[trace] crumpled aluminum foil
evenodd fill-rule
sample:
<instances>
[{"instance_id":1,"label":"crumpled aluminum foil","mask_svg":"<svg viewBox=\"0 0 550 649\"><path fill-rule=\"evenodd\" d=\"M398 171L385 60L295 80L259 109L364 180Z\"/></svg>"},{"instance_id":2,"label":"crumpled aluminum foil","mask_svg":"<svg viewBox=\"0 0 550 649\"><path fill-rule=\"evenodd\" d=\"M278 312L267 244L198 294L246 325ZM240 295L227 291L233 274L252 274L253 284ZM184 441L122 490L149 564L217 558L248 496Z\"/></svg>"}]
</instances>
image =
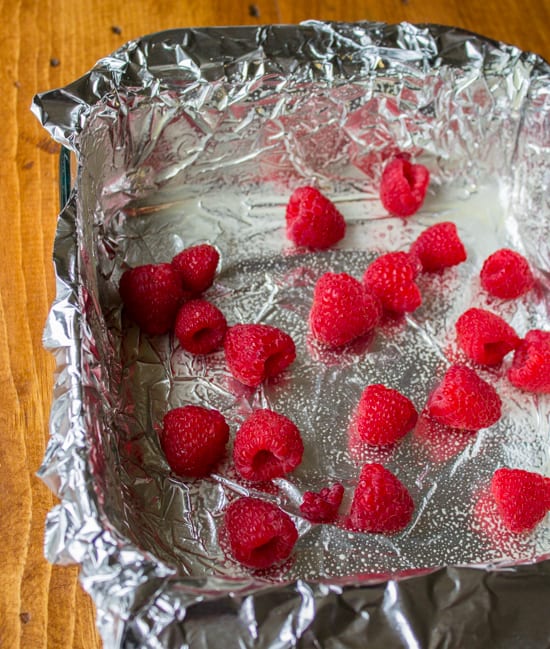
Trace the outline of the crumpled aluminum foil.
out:
<instances>
[{"instance_id":1,"label":"crumpled aluminum foil","mask_svg":"<svg viewBox=\"0 0 550 649\"><path fill-rule=\"evenodd\" d=\"M104 646L129 648L188 647L518 647L542 647L550 634L544 604L549 594L550 524L546 520L532 535L513 537L500 527L483 492L495 468L506 465L549 473L550 402L512 389L497 370L479 371L498 388L504 403L503 420L474 438L438 442L431 430L419 426L394 452L366 452L349 444L347 431L352 410L365 384L382 381L408 394L419 410L445 368L456 316L470 306L490 305L522 334L533 327L548 328L550 253L550 68L540 57L455 29L431 26L307 23L297 26L189 29L160 33L128 43L72 85L36 96L32 109L54 138L78 154L78 178L59 220L54 254L58 289L45 332L45 345L56 353L58 369L49 444L39 475L62 500L47 518L46 556L56 563L80 562L82 584L95 600ZM210 480L184 482L169 473L157 440L158 425L167 409L191 402L221 409L234 430L254 407L270 406L297 421L307 448L302 466L261 496L279 503L295 520L301 536L294 558L279 569L252 575L225 555L220 525L228 499L257 491L240 481L227 461ZM231 322L261 321L285 328L297 342L298 358L291 371L256 391L231 381L220 353L193 359L170 337L144 337L122 314L116 286L125 268L168 260L186 246L207 239L221 250L222 269L209 295ZM320 349L307 335L307 315L316 278L326 270L346 271L360 277L369 261L383 251L405 249L423 228L442 219L456 222L469 254L467 263L421 281L425 304L405 321L386 324L370 342L335 353ZM340 479L350 495L363 461L383 461L409 487L417 506L412 525L396 537L352 534L338 526L312 526L298 515L302 492ZM314 254L291 249L284 237L284 206L292 189L307 182L317 185L335 201L348 220L348 235L334 251ZM431 169L432 185L422 212L406 222L386 216L376 196L381 166L395 151L407 151ZM525 253L538 274L538 290L513 304L487 300L476 280L484 257L505 244ZM517 619L518 599L526 615Z\"/></svg>"}]
</instances>

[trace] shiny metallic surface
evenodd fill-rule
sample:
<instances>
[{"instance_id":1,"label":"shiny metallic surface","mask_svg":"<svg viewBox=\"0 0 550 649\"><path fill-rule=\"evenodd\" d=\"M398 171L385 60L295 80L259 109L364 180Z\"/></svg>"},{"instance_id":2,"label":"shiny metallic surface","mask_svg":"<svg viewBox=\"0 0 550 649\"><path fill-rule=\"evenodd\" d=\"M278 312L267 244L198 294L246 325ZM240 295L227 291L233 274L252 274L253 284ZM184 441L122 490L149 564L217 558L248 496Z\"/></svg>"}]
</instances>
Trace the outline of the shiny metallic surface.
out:
<instances>
[{"instance_id":1,"label":"shiny metallic surface","mask_svg":"<svg viewBox=\"0 0 550 649\"><path fill-rule=\"evenodd\" d=\"M55 246L57 294L43 339L59 361L49 443L39 475L62 500L47 518L46 555L53 562L82 564L81 580L97 604L99 626L106 647L365 647L516 647L517 633L524 633L522 647L538 646L548 635L543 610L549 594L550 523L546 519L531 535L513 536L501 527L485 492L494 469L506 465L550 474L550 405L548 397L528 395L512 388L498 369L478 371L498 389L504 403L502 420L475 436L442 440L421 425L394 450L368 451L351 443L348 433L353 408L366 384L382 381L408 395L420 411L456 349L453 332L457 316L470 306L485 306L506 318L522 336L530 328L549 328L550 218L550 68L539 57L454 29L430 26L308 23L296 26L175 30L130 42L72 85L37 96L32 109L54 138L77 153L78 173L75 188L60 216ZM117 286L123 270L140 264L168 261L184 247L206 239L221 251L221 269L207 297L222 309L230 323L253 321L277 325L294 336L298 359L283 376L255 390L241 386L227 373L222 352L192 358L171 337L145 337L122 313ZM372 338L337 352L322 349L308 336L307 317L316 278L328 270L360 276L377 253L406 248L425 227L441 220L454 220L469 253L463 265L420 279L424 305L403 321L386 322ZM188 482L171 474L158 443L158 427L167 409L191 403L215 407L225 415L233 431L255 407L271 407L297 422L306 447L303 465L267 490L252 488L237 476L228 458L211 478ZM311 525L299 515L302 493L339 479L346 487L348 505L362 462L381 461L407 485L417 505L411 526L392 537L352 533L340 525ZM276 569L253 575L225 553L222 524L226 503L245 492L278 502L293 518L301 535L292 559ZM314 183L335 201L349 224L345 239L333 250L317 254L291 248L284 235L284 207L293 188ZM386 216L377 197L382 163L397 151L407 151L431 170L432 184L422 211L406 221ZM537 289L513 303L490 300L479 288L478 272L487 254L505 245L526 253L538 277ZM539 625L511 615L520 596Z\"/></svg>"}]
</instances>

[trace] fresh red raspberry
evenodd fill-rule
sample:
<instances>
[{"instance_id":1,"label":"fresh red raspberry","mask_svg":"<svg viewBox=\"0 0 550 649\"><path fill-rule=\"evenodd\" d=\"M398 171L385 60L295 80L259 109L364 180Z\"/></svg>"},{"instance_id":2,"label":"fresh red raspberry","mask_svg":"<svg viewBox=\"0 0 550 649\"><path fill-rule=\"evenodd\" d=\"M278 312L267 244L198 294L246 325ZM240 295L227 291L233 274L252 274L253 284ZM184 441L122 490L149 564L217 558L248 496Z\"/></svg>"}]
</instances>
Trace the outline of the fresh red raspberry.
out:
<instances>
[{"instance_id":1,"label":"fresh red raspberry","mask_svg":"<svg viewBox=\"0 0 550 649\"><path fill-rule=\"evenodd\" d=\"M497 504L498 511L506 527L512 532L519 533L531 530L543 519L550 508L550 479L537 473L516 469L503 468L495 471L491 483L491 492Z\"/></svg>"},{"instance_id":2,"label":"fresh red raspberry","mask_svg":"<svg viewBox=\"0 0 550 649\"><path fill-rule=\"evenodd\" d=\"M359 478L359 482L355 490L349 517L350 526L357 531L390 534L400 531L410 523L414 509L414 503L406 487L399 481L397 477L378 463L364 465Z\"/></svg>"},{"instance_id":3,"label":"fresh red raspberry","mask_svg":"<svg viewBox=\"0 0 550 649\"><path fill-rule=\"evenodd\" d=\"M164 334L172 328L178 309L186 298L177 274L169 264L159 264L155 265L144 265L125 271L120 280L119 291L123 303L129 316L137 323L143 332L153 335Z\"/></svg>"},{"instance_id":4,"label":"fresh red raspberry","mask_svg":"<svg viewBox=\"0 0 550 649\"><path fill-rule=\"evenodd\" d=\"M499 316L483 309L471 308L461 315L456 323L457 342L459 346L471 360L484 365L497 365L502 361L505 355L519 346L520 340L513 328L509 325Z\"/></svg>"},{"instance_id":5,"label":"fresh red raspberry","mask_svg":"<svg viewBox=\"0 0 550 649\"><path fill-rule=\"evenodd\" d=\"M270 480L284 475L294 470L300 463L302 459L304 448L299 430L291 420L282 415L267 409L260 409L254 411L250 417L244 422L236 433L233 452L233 458L236 470L244 479L254 482Z\"/></svg>"},{"instance_id":6,"label":"fresh red raspberry","mask_svg":"<svg viewBox=\"0 0 550 649\"><path fill-rule=\"evenodd\" d=\"M380 256L369 265L363 276L363 282L368 291L374 294L381 302L384 310L397 314L413 311L420 306L422 299L419 288L414 282L415 270L408 254L404 252L391 252Z\"/></svg>"},{"instance_id":7,"label":"fresh red raspberry","mask_svg":"<svg viewBox=\"0 0 550 649\"><path fill-rule=\"evenodd\" d=\"M366 334L375 327L381 317L381 309L378 299L366 291L363 285L356 279L345 273L336 274L332 273L326 273L320 277L315 286L312 308L309 317L310 328L313 335L320 342L331 347L338 347Z\"/></svg>"},{"instance_id":8,"label":"fresh red raspberry","mask_svg":"<svg viewBox=\"0 0 550 649\"><path fill-rule=\"evenodd\" d=\"M342 239L345 235L345 222L341 213L336 209L335 205L315 188L307 186L296 189L291 196L286 209L286 230L287 236L296 246L303 246L315 249L327 249Z\"/></svg>"},{"instance_id":9,"label":"fresh red raspberry","mask_svg":"<svg viewBox=\"0 0 550 649\"><path fill-rule=\"evenodd\" d=\"M534 278L527 261L521 254L509 249L501 249L490 255L485 261L480 272L481 286L490 294L501 299L511 299L519 297L531 289L534 284Z\"/></svg>"},{"instance_id":10,"label":"fresh red raspberry","mask_svg":"<svg viewBox=\"0 0 550 649\"><path fill-rule=\"evenodd\" d=\"M248 386L255 387L268 377L272 377L282 372L294 361L296 354L294 342L288 334L273 326L262 324L237 324L230 328L226 334L224 346L227 364L232 375L242 383Z\"/></svg>"},{"instance_id":11,"label":"fresh red raspberry","mask_svg":"<svg viewBox=\"0 0 550 649\"><path fill-rule=\"evenodd\" d=\"M417 258L420 262L424 271L432 272L456 265L466 260L467 254L463 244L458 235L457 229L455 224L451 222L442 222L434 225L423 231L412 245L410 251L411 256Z\"/></svg>"},{"instance_id":12,"label":"fresh red raspberry","mask_svg":"<svg viewBox=\"0 0 550 649\"><path fill-rule=\"evenodd\" d=\"M374 384L366 387L362 394L354 416L354 423L361 440L372 446L387 446L397 442L413 429L416 424L418 417L417 411L409 399L396 390L388 388L381 384Z\"/></svg>"},{"instance_id":13,"label":"fresh red raspberry","mask_svg":"<svg viewBox=\"0 0 550 649\"><path fill-rule=\"evenodd\" d=\"M418 164L412 164L403 157L397 157L388 163L382 173L380 189L380 198L385 209L392 214L403 217L410 216L419 210L424 201L430 178L429 170L425 166Z\"/></svg>"},{"instance_id":14,"label":"fresh red raspberry","mask_svg":"<svg viewBox=\"0 0 550 649\"><path fill-rule=\"evenodd\" d=\"M513 385L523 390L541 394L550 393L550 332L539 330L530 330L515 351L511 367L508 372L508 378Z\"/></svg>"},{"instance_id":15,"label":"fresh red raspberry","mask_svg":"<svg viewBox=\"0 0 550 649\"><path fill-rule=\"evenodd\" d=\"M230 504L225 514L225 524L231 552L235 559L247 567L255 569L264 569L283 562L289 557L298 538L298 532L290 517L276 505L256 498L248 497L243 497Z\"/></svg>"},{"instance_id":16,"label":"fresh red raspberry","mask_svg":"<svg viewBox=\"0 0 550 649\"><path fill-rule=\"evenodd\" d=\"M190 405L174 409L166 414L163 421L163 430L160 436L161 445L169 465L175 473L182 476L201 477L206 476L225 454L225 448L229 438L229 428L223 416L217 410L211 410L198 406Z\"/></svg>"},{"instance_id":17,"label":"fresh red raspberry","mask_svg":"<svg viewBox=\"0 0 550 649\"><path fill-rule=\"evenodd\" d=\"M219 261L219 253L211 244L200 244L185 249L173 258L172 265L179 274L181 279L184 290L190 291L193 294L199 294L207 290L213 283L216 271Z\"/></svg>"},{"instance_id":18,"label":"fresh red raspberry","mask_svg":"<svg viewBox=\"0 0 550 649\"><path fill-rule=\"evenodd\" d=\"M300 511L305 518L313 523L327 523L332 522L336 519L340 505L342 501L344 493L344 488L340 483L336 483L331 488L325 487L319 493L308 491L304 492L303 500L300 506Z\"/></svg>"},{"instance_id":19,"label":"fresh red raspberry","mask_svg":"<svg viewBox=\"0 0 550 649\"><path fill-rule=\"evenodd\" d=\"M226 320L222 312L208 301L201 299L195 299L184 304L177 314L175 326L175 334L182 348L193 354L207 354L219 348L222 344L227 328Z\"/></svg>"},{"instance_id":20,"label":"fresh red raspberry","mask_svg":"<svg viewBox=\"0 0 550 649\"><path fill-rule=\"evenodd\" d=\"M427 410L430 416L440 423L463 430L476 431L490 426L497 422L501 415L501 400L494 388L478 376L473 370L461 365L453 365L447 371L439 385L430 396L427 405Z\"/></svg>"}]
</instances>

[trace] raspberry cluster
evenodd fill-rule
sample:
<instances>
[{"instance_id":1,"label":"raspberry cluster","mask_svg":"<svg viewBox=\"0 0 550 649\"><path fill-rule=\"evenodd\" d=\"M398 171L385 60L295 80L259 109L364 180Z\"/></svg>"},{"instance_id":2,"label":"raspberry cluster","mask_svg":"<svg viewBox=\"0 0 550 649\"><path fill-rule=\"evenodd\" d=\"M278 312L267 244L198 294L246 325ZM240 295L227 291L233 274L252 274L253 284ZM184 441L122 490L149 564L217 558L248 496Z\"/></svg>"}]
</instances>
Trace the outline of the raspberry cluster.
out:
<instances>
[{"instance_id":1,"label":"raspberry cluster","mask_svg":"<svg viewBox=\"0 0 550 649\"><path fill-rule=\"evenodd\" d=\"M295 343L287 333L267 324L239 323L229 327L222 312L201 295L212 286L219 263L219 252L207 243L185 249L168 264L147 265L125 271L120 280L120 295L128 316L147 334L158 335L173 331L182 348L192 354L207 354L223 347L228 370L241 384L254 388L286 370L296 359ZM454 222L440 222L424 230L407 250L383 253L366 267L361 281L344 272L323 274L315 285L308 323L312 337L322 345L336 350L375 331L386 315L399 316L416 311L423 302L417 281L420 273L439 273L466 260L467 254ZM428 398L420 418L413 401L393 388L379 383L366 386L351 415L350 434L366 447L388 448L400 443L418 424L425 442L430 437L425 431L435 431L437 436L463 435L466 443L478 430L492 426L501 418L502 402L494 387L466 364L452 364ZM336 524L364 533L397 534L411 523L415 503L406 486L380 463L362 465L346 517L338 517L345 490L339 481L315 491L305 491L298 511L312 524ZM522 340L503 318L483 308L469 308L455 323L457 345L470 363L497 368L509 353L515 354L506 375L515 387L535 393L550 393L550 332L532 330ZM294 471L301 464L305 449L298 427L284 415L267 408L252 411L235 433L231 460L240 479L259 488ZM232 502L225 511L224 528L232 557L250 569L265 569L288 559L299 536L292 518L278 506L258 498L242 497ZM190 405L166 413L159 439L171 471L182 477L199 478L209 476L224 459L230 434L228 423L218 411ZM321 191L309 186L297 188L289 199L285 214L287 238L297 246L323 251L345 238L346 226L343 215ZM550 509L550 479L534 473L504 468L494 474L490 488L503 522L514 533L532 529ZM384 208L394 216L409 217L423 205L429 182L429 170L401 155L388 162L381 175L380 198ZM489 256L480 272L481 285L493 298L514 300L530 290L535 281L526 259L505 248Z\"/></svg>"}]
</instances>

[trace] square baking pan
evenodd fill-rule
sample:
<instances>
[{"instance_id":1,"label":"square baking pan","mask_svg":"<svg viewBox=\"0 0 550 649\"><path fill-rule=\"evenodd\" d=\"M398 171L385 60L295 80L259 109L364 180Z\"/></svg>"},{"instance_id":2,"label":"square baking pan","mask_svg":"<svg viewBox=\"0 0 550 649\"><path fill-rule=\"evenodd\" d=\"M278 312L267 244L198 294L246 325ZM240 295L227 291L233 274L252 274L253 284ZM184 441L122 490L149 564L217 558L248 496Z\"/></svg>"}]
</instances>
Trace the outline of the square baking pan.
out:
<instances>
[{"instance_id":1,"label":"square baking pan","mask_svg":"<svg viewBox=\"0 0 550 649\"><path fill-rule=\"evenodd\" d=\"M50 441L39 475L62 499L47 518L46 555L53 562L82 564L81 581L97 605L99 627L107 647L443 647L517 647L518 633L527 639L521 646L542 646L548 637L544 611L548 590L550 526L546 520L529 535L507 535L492 521L483 495L494 469L505 465L549 474L549 397L523 393L506 383L504 370L481 370L503 399L503 419L471 440L458 437L444 444L417 428L393 451L354 452L346 439L350 415L364 385L381 381L407 394L420 412L448 362L453 322L468 306L487 306L507 319L522 336L531 328L548 329L550 250L550 85L549 65L535 55L459 30L431 25L333 24L311 21L301 25L173 30L131 41L70 86L36 96L33 110L54 138L64 145L61 161L62 208L55 243L57 294L45 332L45 345L57 353L58 369ZM196 358L181 350L173 336L144 336L123 311L117 287L123 271L141 264L166 262L185 247L206 240L221 252L221 268L207 297L222 309L230 324L249 321L277 325L291 334L299 351L295 365L280 379L251 390L230 379L222 352ZM455 222L469 254L461 266L422 280L423 306L405 319L388 322L367 343L331 353L310 339L306 322L316 279L325 271L348 272L358 277L379 253L407 248L425 227L446 219ZM170 472L158 442L159 426L167 409L188 404L215 406L235 429L254 408L271 407L295 420L305 440L304 462L294 473L264 489L243 483L227 458L215 474L203 480L184 480ZM302 493L338 479L352 494L362 462L383 462L408 486L415 502L414 520L405 531L393 537L352 533L343 525L312 525L299 514ZM256 574L237 564L223 549L223 515L229 501L247 493L278 503L292 518L301 536L290 562ZM323 254L292 248L284 235L284 208L294 188L314 184L334 201L347 220L346 238ZM429 167L432 179L427 199L419 213L407 220L387 216L378 199L380 175L386 161L400 152ZM537 276L537 290L512 304L490 301L479 288L479 268L488 254L506 245L525 254ZM67 152L75 152L78 170L72 187ZM517 620L518 593L530 613Z\"/></svg>"}]
</instances>

